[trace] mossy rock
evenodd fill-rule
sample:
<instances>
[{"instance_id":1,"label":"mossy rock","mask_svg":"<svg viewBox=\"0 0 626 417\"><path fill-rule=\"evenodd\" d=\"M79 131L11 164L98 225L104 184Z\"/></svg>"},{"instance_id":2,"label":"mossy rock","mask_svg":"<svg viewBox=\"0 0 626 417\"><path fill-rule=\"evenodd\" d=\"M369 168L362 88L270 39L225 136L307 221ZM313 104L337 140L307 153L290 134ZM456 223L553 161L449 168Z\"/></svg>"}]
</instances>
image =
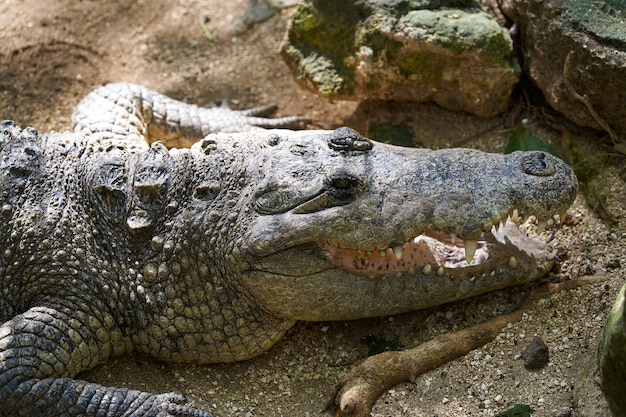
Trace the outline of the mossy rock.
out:
<instances>
[{"instance_id":1,"label":"mossy rock","mask_svg":"<svg viewBox=\"0 0 626 417\"><path fill-rule=\"evenodd\" d=\"M356 100L369 99L423 101L434 101L443 107L489 117L506 110L512 89L517 82L519 70L512 52L512 43L508 33L474 2L458 0L440 1L365 0L352 2L338 2L326 0L306 0L300 4L294 14L286 37L281 48L282 54L298 79L307 86L327 98Z\"/></svg>"}]
</instances>

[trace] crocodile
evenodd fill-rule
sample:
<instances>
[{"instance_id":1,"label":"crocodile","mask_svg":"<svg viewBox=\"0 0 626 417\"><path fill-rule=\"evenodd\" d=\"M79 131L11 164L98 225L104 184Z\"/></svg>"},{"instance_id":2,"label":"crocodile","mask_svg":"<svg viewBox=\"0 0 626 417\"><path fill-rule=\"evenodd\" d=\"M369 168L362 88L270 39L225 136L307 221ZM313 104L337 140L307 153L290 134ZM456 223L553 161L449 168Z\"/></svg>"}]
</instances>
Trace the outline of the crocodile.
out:
<instances>
[{"instance_id":1,"label":"crocodile","mask_svg":"<svg viewBox=\"0 0 626 417\"><path fill-rule=\"evenodd\" d=\"M528 237L516 224L518 214L537 216L539 229L569 208L577 192L577 180L569 166L550 154L538 151L494 154L468 149L430 150L398 147L373 141L346 127L330 130L264 129L299 122L300 118L264 119L256 111L208 110L180 102L136 85L118 84L101 87L79 103L73 117L76 132L42 134L9 121L0 123L0 217L0 323L0 416L210 416L179 393L154 394L127 388L108 387L75 378L80 373L119 355L137 352L168 362L204 364L239 361L257 356L275 344L297 320L345 320L401 313L437 305L537 279L550 270L557 250L540 239Z\"/></svg>"}]
</instances>

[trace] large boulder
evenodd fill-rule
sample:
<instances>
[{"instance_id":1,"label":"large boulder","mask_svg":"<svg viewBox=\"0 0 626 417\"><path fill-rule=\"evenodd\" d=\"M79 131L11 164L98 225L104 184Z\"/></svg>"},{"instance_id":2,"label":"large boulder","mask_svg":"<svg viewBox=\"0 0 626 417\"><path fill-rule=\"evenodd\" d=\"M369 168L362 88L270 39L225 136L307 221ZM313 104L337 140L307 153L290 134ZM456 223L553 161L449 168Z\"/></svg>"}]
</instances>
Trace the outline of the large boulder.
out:
<instances>
[{"instance_id":1,"label":"large boulder","mask_svg":"<svg viewBox=\"0 0 626 417\"><path fill-rule=\"evenodd\" d=\"M524 58L523 69L529 77L543 92L549 104L579 125L608 131L614 136L626 137L626 0L501 0L501 9L520 27L521 47Z\"/></svg>"},{"instance_id":2,"label":"large boulder","mask_svg":"<svg viewBox=\"0 0 626 417\"><path fill-rule=\"evenodd\" d=\"M476 2L465 0L424 0L420 1L378 0L335 1L331 0L303 0L295 11L281 50L286 61L300 81L323 96L330 98L354 100L371 99L422 101L433 101L446 108L489 117L504 111L508 107L511 92L518 79L518 65L513 57L511 37Z\"/></svg>"}]
</instances>

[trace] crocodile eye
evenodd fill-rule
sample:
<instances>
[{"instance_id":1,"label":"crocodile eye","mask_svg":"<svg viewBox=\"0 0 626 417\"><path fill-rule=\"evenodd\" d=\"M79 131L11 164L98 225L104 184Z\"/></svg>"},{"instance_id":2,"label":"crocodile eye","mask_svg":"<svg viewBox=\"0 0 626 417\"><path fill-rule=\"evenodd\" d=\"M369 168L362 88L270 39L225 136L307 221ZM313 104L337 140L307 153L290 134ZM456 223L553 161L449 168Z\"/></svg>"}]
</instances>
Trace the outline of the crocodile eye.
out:
<instances>
[{"instance_id":1,"label":"crocodile eye","mask_svg":"<svg viewBox=\"0 0 626 417\"><path fill-rule=\"evenodd\" d=\"M354 198L361 194L364 188L364 187L360 180L352 175L343 172L337 174L330 180L328 192L333 198L342 199Z\"/></svg>"},{"instance_id":2,"label":"crocodile eye","mask_svg":"<svg viewBox=\"0 0 626 417\"><path fill-rule=\"evenodd\" d=\"M347 178L337 178L339 179L335 179L332 183L332 186L337 189L344 190L346 190L355 185L354 182Z\"/></svg>"}]
</instances>

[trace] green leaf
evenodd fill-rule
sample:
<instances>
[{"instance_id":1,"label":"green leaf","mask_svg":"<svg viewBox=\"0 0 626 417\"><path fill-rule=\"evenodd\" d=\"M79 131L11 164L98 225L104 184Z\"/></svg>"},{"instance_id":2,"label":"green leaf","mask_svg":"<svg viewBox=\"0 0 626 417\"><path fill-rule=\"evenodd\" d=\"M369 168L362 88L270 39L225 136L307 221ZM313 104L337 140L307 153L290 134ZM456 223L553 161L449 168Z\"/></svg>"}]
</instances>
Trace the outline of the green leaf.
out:
<instances>
[{"instance_id":1,"label":"green leaf","mask_svg":"<svg viewBox=\"0 0 626 417\"><path fill-rule=\"evenodd\" d=\"M535 410L528 405L522 404L518 404L510 409L502 412L496 415L495 417L530 417Z\"/></svg>"},{"instance_id":2,"label":"green leaf","mask_svg":"<svg viewBox=\"0 0 626 417\"><path fill-rule=\"evenodd\" d=\"M532 134L529 130L519 124L511 134L504 152L506 154L511 153L518 150L523 151L530 151L535 150L544 151L558 157L555 151L540 138Z\"/></svg>"}]
</instances>

